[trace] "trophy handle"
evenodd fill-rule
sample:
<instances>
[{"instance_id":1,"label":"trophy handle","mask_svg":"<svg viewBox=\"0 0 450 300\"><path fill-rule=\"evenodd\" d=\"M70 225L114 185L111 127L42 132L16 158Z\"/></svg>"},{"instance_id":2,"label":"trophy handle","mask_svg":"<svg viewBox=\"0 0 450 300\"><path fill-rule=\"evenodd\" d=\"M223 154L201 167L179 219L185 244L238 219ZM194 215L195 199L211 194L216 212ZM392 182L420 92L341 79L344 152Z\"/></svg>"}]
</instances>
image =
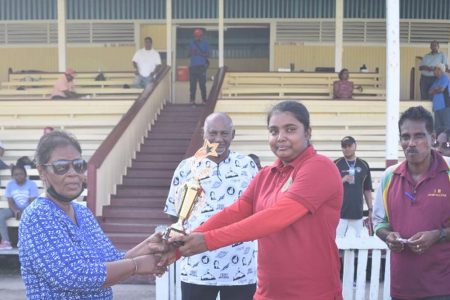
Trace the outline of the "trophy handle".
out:
<instances>
[{"instance_id":1,"label":"trophy handle","mask_svg":"<svg viewBox=\"0 0 450 300\"><path fill-rule=\"evenodd\" d=\"M169 227L166 230L163 236L163 239L166 240L173 237L182 236L186 235L186 233L183 228L182 223L181 224L179 220L177 223L173 224Z\"/></svg>"}]
</instances>

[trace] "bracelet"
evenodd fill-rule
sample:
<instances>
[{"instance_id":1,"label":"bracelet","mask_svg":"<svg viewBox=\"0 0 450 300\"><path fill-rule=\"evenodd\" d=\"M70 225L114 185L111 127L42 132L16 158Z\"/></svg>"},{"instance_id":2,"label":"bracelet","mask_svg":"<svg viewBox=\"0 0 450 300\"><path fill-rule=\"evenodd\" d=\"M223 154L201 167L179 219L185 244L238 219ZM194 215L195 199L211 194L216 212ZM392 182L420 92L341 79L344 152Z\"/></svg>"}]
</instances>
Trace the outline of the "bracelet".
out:
<instances>
[{"instance_id":1,"label":"bracelet","mask_svg":"<svg viewBox=\"0 0 450 300\"><path fill-rule=\"evenodd\" d=\"M134 258L129 259L133 262L135 268L133 274L133 275L137 273L138 271L138 265Z\"/></svg>"},{"instance_id":2,"label":"bracelet","mask_svg":"<svg viewBox=\"0 0 450 300\"><path fill-rule=\"evenodd\" d=\"M368 208L368 211L371 212L372 210L372 208Z\"/></svg>"}]
</instances>

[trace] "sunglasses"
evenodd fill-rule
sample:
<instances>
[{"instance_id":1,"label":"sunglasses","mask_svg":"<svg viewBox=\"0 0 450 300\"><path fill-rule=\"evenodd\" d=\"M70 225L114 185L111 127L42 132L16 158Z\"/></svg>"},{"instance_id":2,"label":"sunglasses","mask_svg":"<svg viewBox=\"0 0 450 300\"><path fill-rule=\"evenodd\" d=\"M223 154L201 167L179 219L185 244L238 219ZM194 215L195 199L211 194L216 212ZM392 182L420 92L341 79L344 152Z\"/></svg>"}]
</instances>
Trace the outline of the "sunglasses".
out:
<instances>
[{"instance_id":1,"label":"sunglasses","mask_svg":"<svg viewBox=\"0 0 450 300\"><path fill-rule=\"evenodd\" d=\"M434 147L432 148L439 148L446 149L450 149L450 142L443 142L439 143L437 140L432 146Z\"/></svg>"},{"instance_id":2,"label":"sunglasses","mask_svg":"<svg viewBox=\"0 0 450 300\"><path fill-rule=\"evenodd\" d=\"M81 159L77 159L73 160L59 160L55 161L50 164L43 164L43 166L50 166L53 168L53 172L58 175L62 175L66 174L69 170L71 165L73 169L74 169L76 173L82 174L86 171L87 167L87 163L85 160Z\"/></svg>"}]
</instances>

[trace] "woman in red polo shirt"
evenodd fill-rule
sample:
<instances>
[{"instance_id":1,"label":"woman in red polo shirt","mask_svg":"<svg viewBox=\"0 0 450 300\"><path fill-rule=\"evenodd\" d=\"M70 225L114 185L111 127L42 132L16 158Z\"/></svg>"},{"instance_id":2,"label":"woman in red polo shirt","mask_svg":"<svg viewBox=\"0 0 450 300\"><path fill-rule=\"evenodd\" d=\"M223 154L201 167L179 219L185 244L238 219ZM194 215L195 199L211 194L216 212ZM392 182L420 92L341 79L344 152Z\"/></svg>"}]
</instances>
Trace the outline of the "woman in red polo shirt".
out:
<instances>
[{"instance_id":1,"label":"woman in red polo shirt","mask_svg":"<svg viewBox=\"0 0 450 300\"><path fill-rule=\"evenodd\" d=\"M254 300L342 299L340 279L339 280L340 263L335 238L343 194L341 179L335 164L327 157L317 154L310 142L311 132L308 109L302 104L294 101L283 101L274 106L268 115L269 144L277 159L273 165L263 168L256 176L235 204L225 209L210 219L188 236L173 238L170 242L183 241L184 245L177 250L184 256L188 256L239 242L258 239L258 278L257 289ZM245 262L236 261L245 270Z\"/></svg>"}]
</instances>

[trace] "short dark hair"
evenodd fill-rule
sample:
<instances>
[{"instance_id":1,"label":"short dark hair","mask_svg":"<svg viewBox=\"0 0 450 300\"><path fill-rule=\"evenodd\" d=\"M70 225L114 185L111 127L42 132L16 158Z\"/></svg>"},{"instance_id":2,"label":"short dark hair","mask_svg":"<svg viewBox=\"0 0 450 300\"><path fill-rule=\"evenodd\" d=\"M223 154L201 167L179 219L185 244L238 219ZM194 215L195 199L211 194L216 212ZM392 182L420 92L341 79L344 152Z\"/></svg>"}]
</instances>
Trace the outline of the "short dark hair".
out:
<instances>
[{"instance_id":1,"label":"short dark hair","mask_svg":"<svg viewBox=\"0 0 450 300\"><path fill-rule=\"evenodd\" d=\"M30 166L31 168L35 168L35 165L33 161L27 156L23 156L16 160L16 165L25 166Z\"/></svg>"},{"instance_id":2,"label":"short dark hair","mask_svg":"<svg viewBox=\"0 0 450 300\"><path fill-rule=\"evenodd\" d=\"M150 43L154 43L153 42L151 37L146 37L145 36L144 41L150 41Z\"/></svg>"},{"instance_id":3,"label":"short dark hair","mask_svg":"<svg viewBox=\"0 0 450 300\"><path fill-rule=\"evenodd\" d=\"M342 79L343 73L347 71L348 73L348 69L345 68L341 70L338 74L339 79L343 80Z\"/></svg>"},{"instance_id":4,"label":"short dark hair","mask_svg":"<svg viewBox=\"0 0 450 300\"><path fill-rule=\"evenodd\" d=\"M448 129L442 129L437 131L436 133L436 137L437 137L441 134L444 133L446 135L447 139L448 142L450 139L450 128L446 128Z\"/></svg>"},{"instance_id":5,"label":"short dark hair","mask_svg":"<svg viewBox=\"0 0 450 300\"><path fill-rule=\"evenodd\" d=\"M426 130L427 128L428 133L432 134L434 130L433 119L431 113L422 106L414 106L416 107L411 107L409 108L401 114L398 124L399 131L400 133L401 127L406 120L420 121L425 122Z\"/></svg>"},{"instance_id":6,"label":"short dark hair","mask_svg":"<svg viewBox=\"0 0 450 300\"><path fill-rule=\"evenodd\" d=\"M22 170L25 174L25 176L27 176L27 172L25 167L22 165L13 165L11 168L11 176L13 176L14 171L17 169Z\"/></svg>"},{"instance_id":7,"label":"short dark hair","mask_svg":"<svg viewBox=\"0 0 450 300\"><path fill-rule=\"evenodd\" d=\"M51 132L42 136L39 141L35 155L35 160L37 165L47 164L50 159L52 153L56 148L68 146L73 146L81 155L82 151L79 143L75 137L69 133L61 130L55 130Z\"/></svg>"},{"instance_id":8,"label":"short dark hair","mask_svg":"<svg viewBox=\"0 0 450 300\"><path fill-rule=\"evenodd\" d=\"M306 107L302 103L295 101L290 100L286 101L283 101L279 103L272 107L267 116L267 125L269 125L270 119L275 112L289 112L301 123L302 123L305 129L306 130L310 128L310 120L309 113Z\"/></svg>"}]
</instances>

